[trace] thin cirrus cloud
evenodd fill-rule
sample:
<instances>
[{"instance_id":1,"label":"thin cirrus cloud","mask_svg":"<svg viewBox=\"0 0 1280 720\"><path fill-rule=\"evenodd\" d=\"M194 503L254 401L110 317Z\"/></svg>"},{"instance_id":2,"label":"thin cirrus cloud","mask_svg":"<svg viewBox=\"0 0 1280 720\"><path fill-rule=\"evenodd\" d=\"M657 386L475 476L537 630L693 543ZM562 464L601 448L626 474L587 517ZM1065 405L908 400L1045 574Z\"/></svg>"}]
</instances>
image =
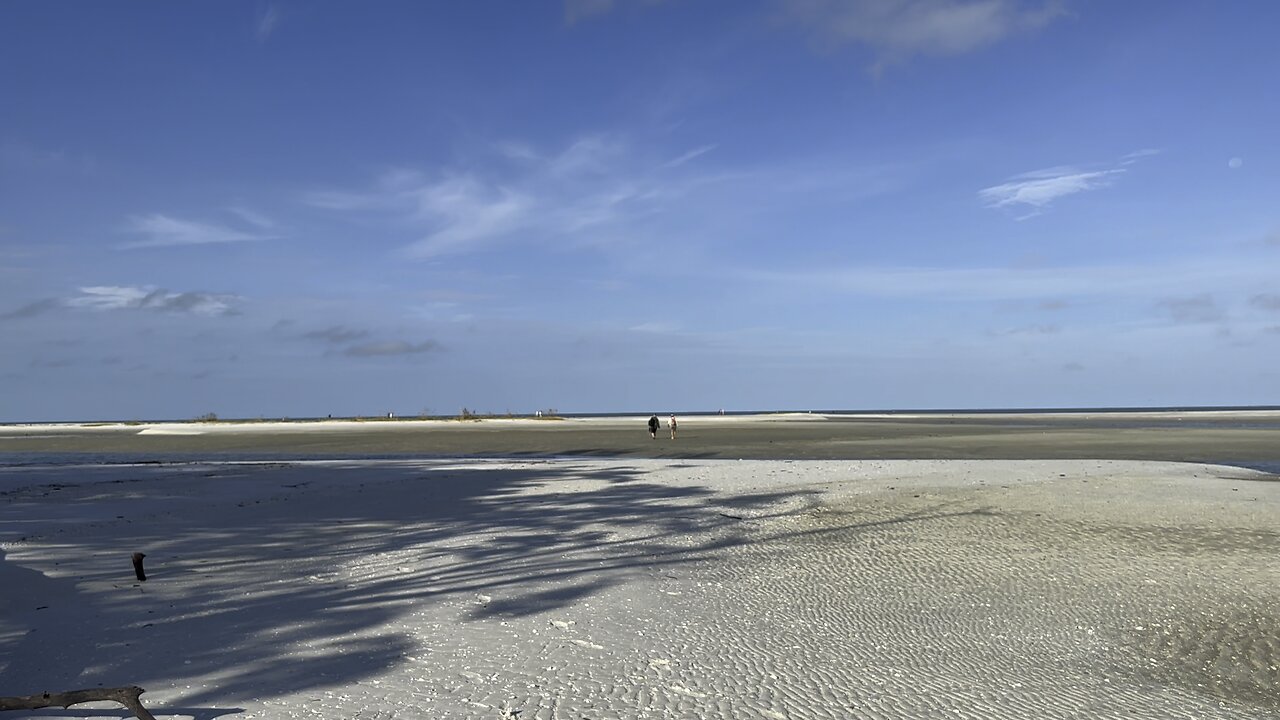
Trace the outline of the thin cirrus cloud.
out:
<instances>
[{"instance_id":1,"label":"thin cirrus cloud","mask_svg":"<svg viewBox=\"0 0 1280 720\"><path fill-rule=\"evenodd\" d=\"M673 168L684 164L717 148L717 144L708 144L691 150L683 154L664 164L664 167Z\"/></svg>"},{"instance_id":2,"label":"thin cirrus cloud","mask_svg":"<svg viewBox=\"0 0 1280 720\"><path fill-rule=\"evenodd\" d=\"M471 253L506 243L547 248L600 249L616 248L644 237L668 237L716 215L738 218L746 208L753 212L788 211L797 196L807 203L841 205L900 189L909 170L900 166L863 166L826 157L803 159L771 167L723 169L699 162L718 146L706 143L666 161L650 148L633 148L628 142L601 134L579 138L559 153L542 153L523 144L492 145L494 163L473 162L449 171L430 174L404 169L385 172L366 190L312 192L301 199L310 206L360 219L387 222L399 233L418 235L402 247L409 258L427 259Z\"/></svg>"},{"instance_id":3,"label":"thin cirrus cloud","mask_svg":"<svg viewBox=\"0 0 1280 720\"><path fill-rule=\"evenodd\" d=\"M881 0L780 0L788 15L829 42L852 42L872 47L880 57L873 69L882 70L887 64L904 61L916 55L946 56L963 54L994 44L1011 35L1039 30L1064 14L1061 3L1050 0L1043 2L1024 2L1020 0L898 0L892 3Z\"/></svg>"},{"instance_id":4,"label":"thin cirrus cloud","mask_svg":"<svg viewBox=\"0 0 1280 720\"><path fill-rule=\"evenodd\" d=\"M636 167L625 143L598 135L580 139L558 154L544 157L524 146L508 144L498 149L506 160L520 159L520 166L497 172L478 166L431 175L404 169L384 173L370 190L353 192L333 191L311 193L303 200L313 207L342 212L381 213L420 232L420 237L404 247L407 256L422 259L469 252L520 236L526 242L581 242L589 231L611 225L618 225L651 209L664 194L657 168ZM520 148L518 155L506 148Z\"/></svg>"},{"instance_id":5,"label":"thin cirrus cloud","mask_svg":"<svg viewBox=\"0 0 1280 720\"><path fill-rule=\"evenodd\" d=\"M221 225L179 219L157 213L144 216L130 218L125 231L142 236L140 239L122 244L120 249L130 249L187 246L261 241L273 239L279 236L257 232L248 232Z\"/></svg>"},{"instance_id":6,"label":"thin cirrus cloud","mask_svg":"<svg viewBox=\"0 0 1280 720\"><path fill-rule=\"evenodd\" d=\"M258 12L254 25L254 34L256 41L260 44L265 43L275 31L278 26L281 19L281 14L278 7L273 4L269 4Z\"/></svg>"},{"instance_id":7,"label":"thin cirrus cloud","mask_svg":"<svg viewBox=\"0 0 1280 720\"><path fill-rule=\"evenodd\" d=\"M267 230L274 230L277 226L276 222L263 214L242 206L237 205L228 207L227 210L238 217L243 221L260 229Z\"/></svg>"},{"instance_id":8,"label":"thin cirrus cloud","mask_svg":"<svg viewBox=\"0 0 1280 720\"><path fill-rule=\"evenodd\" d=\"M1158 155L1163 151L1156 149L1143 149L1123 155L1113 166L1092 170L1084 170L1071 166L1061 166L1032 171L1015 176L1004 183L979 190L978 195L985 205L992 208L1029 208L1032 212L1018 219L1024 219L1035 215L1060 198L1110 186L1118 175L1128 172L1131 166L1146 158Z\"/></svg>"},{"instance_id":9,"label":"thin cirrus cloud","mask_svg":"<svg viewBox=\"0 0 1280 720\"><path fill-rule=\"evenodd\" d=\"M1061 167L1035 171L1016 176L1005 183L980 190L978 195L988 207L999 208L1023 205L1038 211L1059 198L1108 186L1113 175L1126 171L1119 168L1087 172L1068 167Z\"/></svg>"},{"instance_id":10,"label":"thin cirrus cloud","mask_svg":"<svg viewBox=\"0 0 1280 720\"><path fill-rule=\"evenodd\" d=\"M1039 30L1065 14L1060 0L774 0L785 16L829 43L855 43L871 47L879 57L872 70L879 72L890 63L901 62L918 55L946 56L967 53L998 42L1009 36ZM568 24L608 13L624 3L613 0L564 0L564 14Z\"/></svg>"}]
</instances>

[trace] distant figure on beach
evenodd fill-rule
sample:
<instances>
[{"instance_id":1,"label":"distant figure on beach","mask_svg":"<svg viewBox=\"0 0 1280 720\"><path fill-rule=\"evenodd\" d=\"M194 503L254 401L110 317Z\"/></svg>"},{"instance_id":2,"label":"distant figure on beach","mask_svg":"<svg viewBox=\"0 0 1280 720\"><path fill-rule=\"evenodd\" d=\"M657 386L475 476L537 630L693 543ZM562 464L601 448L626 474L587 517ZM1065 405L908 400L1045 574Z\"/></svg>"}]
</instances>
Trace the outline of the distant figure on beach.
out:
<instances>
[{"instance_id":1,"label":"distant figure on beach","mask_svg":"<svg viewBox=\"0 0 1280 720\"><path fill-rule=\"evenodd\" d=\"M669 426L672 440L676 439L677 425L676 417L672 414L669 419Z\"/></svg>"},{"instance_id":2,"label":"distant figure on beach","mask_svg":"<svg viewBox=\"0 0 1280 720\"><path fill-rule=\"evenodd\" d=\"M648 426L651 438L656 439L656 434L660 423L655 413L648 421Z\"/></svg>"}]
</instances>

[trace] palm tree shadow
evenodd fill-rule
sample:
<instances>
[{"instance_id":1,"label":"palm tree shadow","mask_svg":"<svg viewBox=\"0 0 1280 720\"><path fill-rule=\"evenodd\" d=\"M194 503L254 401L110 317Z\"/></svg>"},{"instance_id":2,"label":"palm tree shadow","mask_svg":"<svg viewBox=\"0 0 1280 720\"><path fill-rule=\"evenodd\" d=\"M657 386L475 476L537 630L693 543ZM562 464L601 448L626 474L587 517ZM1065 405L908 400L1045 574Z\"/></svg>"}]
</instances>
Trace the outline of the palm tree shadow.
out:
<instances>
[{"instance_id":1,"label":"palm tree shadow","mask_svg":"<svg viewBox=\"0 0 1280 720\"><path fill-rule=\"evenodd\" d=\"M353 683L385 672L420 650L420 641L402 629L402 617L426 607L451 609L462 623L557 612L655 569L715 559L731 547L748 541L756 530L740 521L746 515L765 520L799 495L795 490L723 496L704 486L650 483L641 469L620 465L604 467L569 461L506 464L437 460L369 463L221 464L186 467L82 468L55 500L59 512L82 517L109 516L100 526L58 526L32 541L39 548L63 548L58 558L78 580L47 587L67 609L88 608L68 645L55 653L64 668L54 674L35 643L18 643L4 685L37 693L55 678L66 688L140 683L146 677L189 686L178 701L193 708ZM126 557L133 550L146 551L150 579L144 584L129 582L127 565L104 567L97 556ZM50 510L50 499L8 498L0 507L0 521ZM136 523L114 517L119 502L144 497L155 514ZM123 474L128 482L107 485L105 479ZM209 706L206 713L231 713ZM930 519L926 514L899 522Z\"/></svg>"}]
</instances>

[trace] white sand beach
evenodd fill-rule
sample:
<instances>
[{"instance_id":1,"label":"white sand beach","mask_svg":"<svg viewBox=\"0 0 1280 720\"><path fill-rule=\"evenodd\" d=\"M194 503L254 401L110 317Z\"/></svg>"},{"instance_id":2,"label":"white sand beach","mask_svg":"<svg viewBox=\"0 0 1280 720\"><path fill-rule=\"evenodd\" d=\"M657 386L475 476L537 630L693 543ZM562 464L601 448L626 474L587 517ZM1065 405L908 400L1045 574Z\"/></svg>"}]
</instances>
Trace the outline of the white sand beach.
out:
<instances>
[{"instance_id":1,"label":"white sand beach","mask_svg":"<svg viewBox=\"0 0 1280 720\"><path fill-rule=\"evenodd\" d=\"M980 718L1274 718L1280 710L1280 482L1270 475L1236 467L1129 461L769 461L616 459L612 460L335 461L6 467L0 478L0 696L136 683L158 718ZM122 716L109 704L2 714L3 719ZM143 551L148 580L138 583L129 562Z\"/></svg>"}]
</instances>

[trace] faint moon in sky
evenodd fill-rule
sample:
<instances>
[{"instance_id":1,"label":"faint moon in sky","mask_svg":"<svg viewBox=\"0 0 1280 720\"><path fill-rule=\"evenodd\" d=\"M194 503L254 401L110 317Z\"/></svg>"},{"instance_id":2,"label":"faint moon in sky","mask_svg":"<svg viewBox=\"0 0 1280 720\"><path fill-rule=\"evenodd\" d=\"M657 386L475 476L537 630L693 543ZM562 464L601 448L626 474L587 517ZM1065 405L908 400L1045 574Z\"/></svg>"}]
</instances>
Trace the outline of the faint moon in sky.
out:
<instances>
[{"instance_id":1,"label":"faint moon in sky","mask_svg":"<svg viewBox=\"0 0 1280 720\"><path fill-rule=\"evenodd\" d=\"M1228 162L1228 167L1232 169L1236 169L1240 168L1243 164L1242 158L1238 157L1232 157Z\"/></svg>"}]
</instances>

